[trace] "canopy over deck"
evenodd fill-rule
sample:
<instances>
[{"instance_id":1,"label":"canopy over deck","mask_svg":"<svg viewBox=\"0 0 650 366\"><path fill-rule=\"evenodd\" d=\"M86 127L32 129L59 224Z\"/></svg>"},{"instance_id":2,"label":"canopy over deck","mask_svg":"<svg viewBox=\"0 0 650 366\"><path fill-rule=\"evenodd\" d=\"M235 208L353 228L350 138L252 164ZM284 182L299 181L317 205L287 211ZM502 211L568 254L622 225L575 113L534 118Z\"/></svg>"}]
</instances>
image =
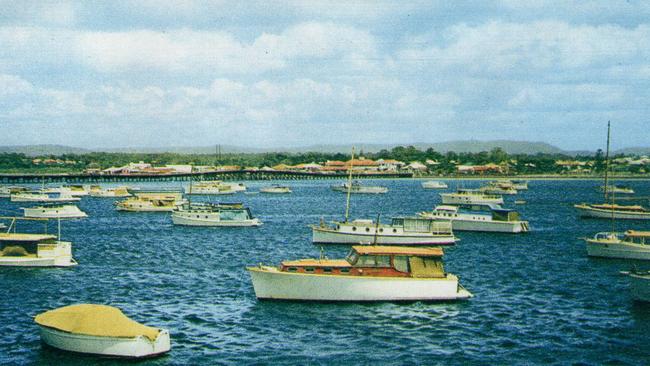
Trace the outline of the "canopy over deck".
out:
<instances>
[{"instance_id":1,"label":"canopy over deck","mask_svg":"<svg viewBox=\"0 0 650 366\"><path fill-rule=\"evenodd\" d=\"M435 257L439 257L443 256L443 250L440 248L414 248L395 246L352 246L354 251L361 255L399 255L412 256Z\"/></svg>"}]
</instances>

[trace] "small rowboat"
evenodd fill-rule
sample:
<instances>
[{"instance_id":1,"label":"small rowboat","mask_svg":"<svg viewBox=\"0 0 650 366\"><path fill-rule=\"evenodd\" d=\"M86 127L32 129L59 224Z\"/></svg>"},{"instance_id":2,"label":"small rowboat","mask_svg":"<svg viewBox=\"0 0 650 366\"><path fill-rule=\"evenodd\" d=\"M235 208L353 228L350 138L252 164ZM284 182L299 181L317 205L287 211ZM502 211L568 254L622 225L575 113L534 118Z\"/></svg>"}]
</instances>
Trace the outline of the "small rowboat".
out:
<instances>
[{"instance_id":1,"label":"small rowboat","mask_svg":"<svg viewBox=\"0 0 650 366\"><path fill-rule=\"evenodd\" d=\"M67 351L113 357L138 358L151 357L163 354L170 350L170 336L167 330L149 327L132 320L125 316L120 309L106 305L84 304L77 304L63 307L45 312L36 316L34 321L39 325L41 338L44 343L52 347Z\"/></svg>"}]
</instances>

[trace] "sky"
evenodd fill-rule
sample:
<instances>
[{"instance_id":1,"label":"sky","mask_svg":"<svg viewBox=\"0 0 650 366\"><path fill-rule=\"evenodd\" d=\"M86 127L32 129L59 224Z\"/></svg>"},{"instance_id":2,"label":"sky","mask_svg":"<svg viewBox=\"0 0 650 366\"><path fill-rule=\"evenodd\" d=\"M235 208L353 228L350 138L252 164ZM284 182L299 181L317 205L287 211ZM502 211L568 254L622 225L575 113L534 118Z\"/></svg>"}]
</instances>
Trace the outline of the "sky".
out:
<instances>
[{"instance_id":1,"label":"sky","mask_svg":"<svg viewBox=\"0 0 650 366\"><path fill-rule=\"evenodd\" d=\"M245 147L293 147L320 144L381 143L392 144L503 139L547 142L567 150L594 150L605 146L607 120L612 120L612 148L650 146L650 2L642 1L357 1L152 1L0 1L0 145L56 144L90 148L234 145Z\"/></svg>"}]
</instances>

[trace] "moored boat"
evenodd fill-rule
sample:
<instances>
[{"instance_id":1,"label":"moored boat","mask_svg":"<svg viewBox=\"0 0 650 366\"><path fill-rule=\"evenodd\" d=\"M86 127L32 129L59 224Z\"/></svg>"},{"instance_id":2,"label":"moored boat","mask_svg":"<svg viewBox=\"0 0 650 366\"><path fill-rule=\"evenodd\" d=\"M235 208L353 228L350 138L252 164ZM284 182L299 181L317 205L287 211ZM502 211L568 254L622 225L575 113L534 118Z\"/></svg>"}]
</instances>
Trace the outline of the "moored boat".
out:
<instances>
[{"instance_id":1,"label":"moored boat","mask_svg":"<svg viewBox=\"0 0 650 366\"><path fill-rule=\"evenodd\" d=\"M424 189L447 189L448 187L449 186L445 183L440 181L425 181L421 183L421 184Z\"/></svg>"},{"instance_id":2,"label":"moored boat","mask_svg":"<svg viewBox=\"0 0 650 366\"><path fill-rule=\"evenodd\" d=\"M176 207L171 214L172 220L175 225L196 226L211 226L232 227L259 226L263 223L251 214L250 209L245 207L240 203L233 203L229 204L223 203L201 203L194 202L190 203L186 203Z\"/></svg>"},{"instance_id":3,"label":"moored boat","mask_svg":"<svg viewBox=\"0 0 650 366\"><path fill-rule=\"evenodd\" d=\"M351 221L337 222L327 225L323 222L318 225L311 225L312 231L312 242L316 244L359 244L404 245L454 245L458 239L453 234L452 225L448 222L437 222L430 219L415 217L398 217L393 219L389 225L366 219L359 219Z\"/></svg>"},{"instance_id":4,"label":"moored boat","mask_svg":"<svg viewBox=\"0 0 650 366\"><path fill-rule=\"evenodd\" d=\"M10 201L13 202L73 202L80 201L81 198L72 196L65 194L61 194L57 196L51 196L47 194L37 193L15 193L10 196Z\"/></svg>"},{"instance_id":5,"label":"moored boat","mask_svg":"<svg viewBox=\"0 0 650 366\"><path fill-rule=\"evenodd\" d=\"M110 198L115 198L130 197L131 195L128 190L125 186L110 188L103 189L97 186L90 189L89 194L91 197Z\"/></svg>"},{"instance_id":6,"label":"moored boat","mask_svg":"<svg viewBox=\"0 0 650 366\"><path fill-rule=\"evenodd\" d=\"M218 180L212 181L201 181L195 182L184 188L186 194L191 195L227 195L232 194L246 190L246 186L242 183L233 183L225 182Z\"/></svg>"},{"instance_id":7,"label":"moored boat","mask_svg":"<svg viewBox=\"0 0 650 366\"><path fill-rule=\"evenodd\" d=\"M429 212L422 212L418 214L419 216L437 221L450 221L454 231L470 231L487 232L518 233L527 232L530 230L528 221L520 220L519 214L513 210L503 208L497 205L476 205L467 207L463 207L447 205L440 205L435 207L433 211Z\"/></svg>"},{"instance_id":8,"label":"moored boat","mask_svg":"<svg viewBox=\"0 0 650 366\"><path fill-rule=\"evenodd\" d=\"M513 188L517 190L517 191L528 190L528 181L524 180L512 180L511 183Z\"/></svg>"},{"instance_id":9,"label":"moored boat","mask_svg":"<svg viewBox=\"0 0 650 366\"><path fill-rule=\"evenodd\" d=\"M366 186L357 181L351 183L347 182L339 185L332 185L331 188L334 191L346 193L367 194L383 194L388 192L388 188L380 186Z\"/></svg>"},{"instance_id":10,"label":"moored boat","mask_svg":"<svg viewBox=\"0 0 650 366\"><path fill-rule=\"evenodd\" d=\"M34 319L40 329L40 335L43 342L48 345L62 350L95 355L115 357L138 358L151 357L163 354L169 351L171 347L169 332L167 330L150 327L132 320L122 313L120 309L106 305L84 304L77 304L63 307L45 312L38 315Z\"/></svg>"},{"instance_id":11,"label":"moored boat","mask_svg":"<svg viewBox=\"0 0 650 366\"><path fill-rule=\"evenodd\" d=\"M250 273L256 297L262 299L323 301L416 301L457 300L471 298L472 294L460 285L457 276L444 271L442 257L444 252L439 248L412 248L388 246L353 246L348 258L340 260L318 259L306 259L282 262L278 267L261 265L247 268Z\"/></svg>"},{"instance_id":12,"label":"moored boat","mask_svg":"<svg viewBox=\"0 0 650 366\"><path fill-rule=\"evenodd\" d=\"M88 216L86 213L81 210L75 205L44 205L34 207L22 208L25 217L38 218L84 218Z\"/></svg>"},{"instance_id":13,"label":"moored boat","mask_svg":"<svg viewBox=\"0 0 650 366\"><path fill-rule=\"evenodd\" d=\"M475 189L458 189L458 192L440 193L442 199L442 203L446 205L460 205L493 204L503 204L504 202L503 197L499 195L488 194Z\"/></svg>"},{"instance_id":14,"label":"moored boat","mask_svg":"<svg viewBox=\"0 0 650 366\"><path fill-rule=\"evenodd\" d=\"M641 220L650 220L650 210L640 205L622 205L610 203L596 204L591 204L583 203L574 205L574 207L580 212L580 216L584 217L610 219Z\"/></svg>"},{"instance_id":15,"label":"moored boat","mask_svg":"<svg viewBox=\"0 0 650 366\"><path fill-rule=\"evenodd\" d=\"M505 185L496 183L498 184L489 184L483 187L479 188L479 191L489 195L515 195L519 192L510 185Z\"/></svg>"},{"instance_id":16,"label":"moored boat","mask_svg":"<svg viewBox=\"0 0 650 366\"><path fill-rule=\"evenodd\" d=\"M271 185L273 186L264 187L260 188L260 193L281 194L292 193L291 189L287 186L277 185Z\"/></svg>"},{"instance_id":17,"label":"moored boat","mask_svg":"<svg viewBox=\"0 0 650 366\"><path fill-rule=\"evenodd\" d=\"M63 185L65 186L52 187L41 189L41 193L47 193L45 194L56 193L75 197L88 196L88 190L82 185Z\"/></svg>"},{"instance_id":18,"label":"moored boat","mask_svg":"<svg viewBox=\"0 0 650 366\"><path fill-rule=\"evenodd\" d=\"M611 194L635 194L634 190L628 187L616 185L611 185L607 186L603 186L599 187L600 191L604 191L603 192L607 191Z\"/></svg>"},{"instance_id":19,"label":"moored boat","mask_svg":"<svg viewBox=\"0 0 650 366\"><path fill-rule=\"evenodd\" d=\"M9 198L12 194L19 193L24 193L30 191L30 189L26 187L16 186L0 186L0 198Z\"/></svg>"},{"instance_id":20,"label":"moored boat","mask_svg":"<svg viewBox=\"0 0 650 366\"><path fill-rule=\"evenodd\" d=\"M72 257L72 243L61 241L55 236L46 234L34 234L10 232L0 233L0 267L4 266L11 267L66 267L78 264ZM10 218L13 220L9 230L15 225L15 221L22 218Z\"/></svg>"},{"instance_id":21,"label":"moored boat","mask_svg":"<svg viewBox=\"0 0 650 366\"><path fill-rule=\"evenodd\" d=\"M650 260L650 232L629 230L623 233L606 232L597 233L593 238L586 238L587 255L595 257L618 258L625 259Z\"/></svg>"}]
</instances>

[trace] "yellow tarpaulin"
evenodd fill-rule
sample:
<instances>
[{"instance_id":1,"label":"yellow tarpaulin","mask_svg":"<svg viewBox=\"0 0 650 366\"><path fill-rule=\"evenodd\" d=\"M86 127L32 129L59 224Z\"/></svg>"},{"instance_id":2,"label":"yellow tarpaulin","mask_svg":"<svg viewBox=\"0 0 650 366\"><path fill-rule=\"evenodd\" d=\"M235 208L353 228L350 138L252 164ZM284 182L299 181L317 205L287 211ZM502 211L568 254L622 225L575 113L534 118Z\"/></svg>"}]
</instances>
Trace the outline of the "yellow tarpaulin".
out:
<instances>
[{"instance_id":1,"label":"yellow tarpaulin","mask_svg":"<svg viewBox=\"0 0 650 366\"><path fill-rule=\"evenodd\" d=\"M105 305L85 304L79 304L59 308L42 313L35 317L35 322L40 325L71 333L95 336L117 337L124 338L132 338L142 335L154 341L161 330L146 326L130 319L117 308Z\"/></svg>"}]
</instances>

